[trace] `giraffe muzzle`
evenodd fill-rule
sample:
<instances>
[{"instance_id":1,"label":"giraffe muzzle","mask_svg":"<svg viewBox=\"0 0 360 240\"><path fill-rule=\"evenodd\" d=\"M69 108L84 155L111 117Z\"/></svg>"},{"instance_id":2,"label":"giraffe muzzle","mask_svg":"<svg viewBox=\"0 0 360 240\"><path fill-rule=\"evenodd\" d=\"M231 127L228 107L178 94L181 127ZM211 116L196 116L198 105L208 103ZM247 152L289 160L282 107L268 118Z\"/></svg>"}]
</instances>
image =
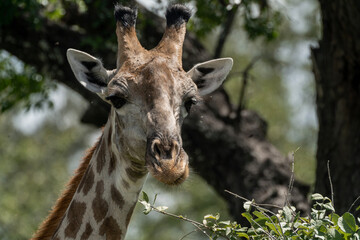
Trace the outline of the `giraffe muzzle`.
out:
<instances>
[{"instance_id":1,"label":"giraffe muzzle","mask_svg":"<svg viewBox=\"0 0 360 240\"><path fill-rule=\"evenodd\" d=\"M146 163L150 173L159 181L169 185L176 185L180 184L185 181L189 174L188 161L188 157L186 153L180 145L179 141L172 139L171 140L158 138L148 139L147 145L146 158Z\"/></svg>"}]
</instances>

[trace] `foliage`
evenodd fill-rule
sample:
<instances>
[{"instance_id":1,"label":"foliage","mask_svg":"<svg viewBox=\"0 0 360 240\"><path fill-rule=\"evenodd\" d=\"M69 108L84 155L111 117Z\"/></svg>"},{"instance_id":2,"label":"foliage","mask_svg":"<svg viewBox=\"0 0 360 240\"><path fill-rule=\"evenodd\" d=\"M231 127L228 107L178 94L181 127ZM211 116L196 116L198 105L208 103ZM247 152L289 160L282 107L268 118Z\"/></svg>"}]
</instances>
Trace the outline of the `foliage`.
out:
<instances>
[{"instance_id":1,"label":"foliage","mask_svg":"<svg viewBox=\"0 0 360 240\"><path fill-rule=\"evenodd\" d=\"M42 124L42 130L33 135L26 135L14 128L13 117L14 111L9 111L0 116L0 186L0 239L29 239L38 226L48 213L66 182L70 173L68 168L68 164L76 150L84 148L84 138L87 128L78 126L78 124L65 129L63 127L59 128L59 122L46 122ZM28 123L28 128L34 123L30 120ZM56 113L50 114L55 117L59 117ZM80 161L82 153L76 160Z\"/></svg>"},{"instance_id":2,"label":"foliage","mask_svg":"<svg viewBox=\"0 0 360 240\"><path fill-rule=\"evenodd\" d=\"M26 65L22 66L17 60L12 59L3 52L0 56L0 112L4 112L12 108L16 105L23 104L28 111L32 107L38 108L45 107L52 107L53 103L48 99L49 90L54 88L55 84L48 83L42 75L38 74L34 68ZM16 70L16 65L21 69Z\"/></svg>"},{"instance_id":3,"label":"foliage","mask_svg":"<svg viewBox=\"0 0 360 240\"><path fill-rule=\"evenodd\" d=\"M0 27L3 25L10 24L21 12L18 11L18 8L25 12L29 15L29 17L33 19L34 27L35 25L36 27L39 22L39 18L38 11L40 10L41 6L38 2L39 1L17 0L3 0L5 1L0 1Z\"/></svg>"},{"instance_id":4,"label":"foliage","mask_svg":"<svg viewBox=\"0 0 360 240\"><path fill-rule=\"evenodd\" d=\"M236 107L238 103L243 81L243 71L254 59L259 58L249 73L244 102L245 108L254 110L266 120L267 126L267 137L272 144L284 154L288 154L291 149L301 148L297 154L300 160L295 163L295 173L297 180L310 185L315 182L315 157L317 128L316 121L316 112L314 107L315 89L308 43L317 41L320 25L317 21L318 9L315 1L306 1L296 0L287 2L283 7L282 13L285 17L277 30L278 34L277 39L266 44L262 41L248 41L244 31L240 31L240 17L236 22L225 48L223 56L232 56L234 60L234 70L227 79L224 86L229 95L232 102ZM296 29L301 25L301 31Z\"/></svg>"},{"instance_id":5,"label":"foliage","mask_svg":"<svg viewBox=\"0 0 360 240\"><path fill-rule=\"evenodd\" d=\"M159 184L157 180L151 177L148 178L143 189L149 196L157 196L152 198L149 202L153 206L155 197L157 207L165 205L169 207L172 211L186 213L187 218L195 219L199 216L203 216L210 212L223 212L222 217L226 218L230 218L227 204L224 199L219 196L212 187L207 184L202 178L194 172L187 181L180 186L174 187L170 187L163 184ZM147 217L143 216L143 204L138 204L131 219L127 234L126 239L148 240L149 239L181 239L182 233L190 232L193 230L193 226L184 221L179 221L175 218L165 218L150 211ZM203 239L202 233L198 232L191 235L191 239ZM158 227L158 226L161 226L161 232ZM140 198L144 198L141 194Z\"/></svg>"},{"instance_id":6,"label":"foliage","mask_svg":"<svg viewBox=\"0 0 360 240\"><path fill-rule=\"evenodd\" d=\"M246 218L251 227L244 227L235 222L220 220L220 214L209 214L204 217L202 223L187 218L182 216L166 212L167 207L164 206L156 207L151 204L149 202L149 198L145 192L143 192L143 197L139 202L145 207L143 211L146 215L153 211L189 222L196 227L195 231L201 230L209 239L227 239L231 240L242 239L252 239L256 240L273 239L279 239L308 240L312 239L355 240L360 240L360 218L357 219L358 224L351 213L347 212L340 216L336 214L332 202L328 197L324 197L320 194L316 193L312 195L313 206L309 217L300 217L300 212L296 212L295 206L286 205L275 213L257 204L253 201L248 200L243 204L245 211L242 216ZM360 205L357 209L360 210Z\"/></svg>"},{"instance_id":7,"label":"foliage","mask_svg":"<svg viewBox=\"0 0 360 240\"><path fill-rule=\"evenodd\" d=\"M251 0L236 1L230 0L221 1L217 0L200 0L194 1L188 0L184 0L180 2L194 4L196 8L196 14L190 22L190 29L196 33L198 37L203 37L219 26L228 24L227 19L231 14L232 11L241 13L241 18L243 23L243 27L248 35L249 38L253 40L260 37L263 37L267 40L274 40L277 36L277 30L281 21L281 14L276 10L271 8L267 1ZM177 0L172 2L178 2Z\"/></svg>"},{"instance_id":8,"label":"foliage","mask_svg":"<svg viewBox=\"0 0 360 240\"><path fill-rule=\"evenodd\" d=\"M85 48L90 48L96 51L105 47L112 50L114 49L115 37L113 30L114 26L112 9L108 10L111 5L106 1L92 0L61 1L51 0L46 1L36 0L5 0L0 2L0 32L2 26L15 25L18 16L25 13L26 21L32 23L31 28L35 30L46 31L43 26L44 22L49 22L60 23L68 28L80 33L85 33L81 39L81 45ZM189 29L193 31L199 36L203 37L222 24L227 24L226 20L231 12L240 7L243 11L242 18L245 20L243 25L252 40L262 35L268 40L273 39L276 35L276 29L278 25L280 17L277 11L272 10L270 6L264 4L257 0L238 1L226 1L208 0L192 1L186 0L181 2L195 5L197 10L192 22L189 23ZM10 109L23 101L28 109L31 106L41 107L41 99L47 100L47 91L48 85L43 84L43 75L35 74L35 70L40 73L41 69L36 69L26 66L21 74L10 69L11 65L5 63L3 58L0 64L0 71L6 71L6 76L1 76L2 84L0 90L0 94L3 95L2 101L1 112ZM144 19L143 14L140 13L140 25L154 24L152 19ZM36 97L38 101L29 101L29 96L39 93ZM133 1L117 1L126 5L134 5ZM18 89L20 84L22 91L16 94L13 89ZM41 74L52 76L50 72L42 72ZM10 95L11 98L3 103L3 100ZM87 11L86 16L87 21L83 21L85 16L84 11ZM94 34L99 32L101 28L101 34ZM73 19L69 20L71 16Z\"/></svg>"}]
</instances>

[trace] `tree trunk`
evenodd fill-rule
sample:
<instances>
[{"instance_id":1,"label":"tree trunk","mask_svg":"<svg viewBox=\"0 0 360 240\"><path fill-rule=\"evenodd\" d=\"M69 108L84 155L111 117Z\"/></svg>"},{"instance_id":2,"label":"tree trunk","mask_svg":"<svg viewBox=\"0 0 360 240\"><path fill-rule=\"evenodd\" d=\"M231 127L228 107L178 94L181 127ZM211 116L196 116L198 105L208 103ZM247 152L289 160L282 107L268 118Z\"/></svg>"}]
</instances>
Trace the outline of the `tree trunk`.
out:
<instances>
[{"instance_id":1,"label":"tree trunk","mask_svg":"<svg viewBox=\"0 0 360 240\"><path fill-rule=\"evenodd\" d=\"M241 112L241 127L236 126L240 122L234 122L227 116L231 116L235 113L226 107L226 101L222 91L218 91L201 106L194 108L189 117L185 122L183 128L183 136L186 150L190 156L190 164L228 203L230 212L236 220L242 224L246 222L240 215L244 211L242 202L223 190L228 190L248 199L254 199L256 203L271 204L284 207L291 175L291 159L282 155L266 138L267 130L267 123L256 113L247 109ZM308 209L308 203L306 197L310 187L295 182L289 201L299 210L305 213ZM278 209L270 209L276 212ZM235 129L240 129L239 133Z\"/></svg>"},{"instance_id":2,"label":"tree trunk","mask_svg":"<svg viewBox=\"0 0 360 240\"><path fill-rule=\"evenodd\" d=\"M280 153L266 138L266 123L256 113L243 110L240 132L234 130L239 128L233 118L234 112L224 90L217 92L200 106L196 107L190 117L186 120L183 130L185 149L189 152L191 164L200 175L222 196L228 201L231 212L235 219L242 223L241 215L243 202L224 192L228 190L248 198L253 199L258 203L271 203L283 206L285 200L291 173L291 161ZM96 19L97 25L89 24L94 16L93 11L97 12L96 16L103 16L112 11L112 6L101 9L98 5L109 1L98 1L97 9L92 9L90 4L87 12L80 13L73 9L66 9L73 14L67 14L62 22L52 22L43 18L39 14L38 18L40 22L36 28L32 26L33 21L26 12L19 9L17 19L8 25L1 25L0 46L26 63L33 66L41 72L74 90L91 102L81 121L99 126L105 123L109 109L109 105L103 102L95 95L90 93L76 81L66 60L65 55L67 48L77 48L102 57L105 66L115 65L115 53L111 50L116 49L115 24L112 17L107 20L107 24L100 22L105 19ZM139 21L138 32L142 32L140 40L147 48L155 46L161 37L165 26L164 20L153 14L145 9L141 8L142 16L148 21ZM188 69L196 63L210 59L210 55L191 33L187 33L183 53L184 68ZM301 210L307 210L306 194L309 188L296 183L292 193L292 202ZM113 39L113 43L109 42L101 44L96 49L82 40L86 37L90 38L103 37L102 40ZM79 24L80 31L74 30L71 26L75 23ZM112 31L113 37L106 33L105 37L100 35L107 31ZM92 1L84 1L88 4Z\"/></svg>"},{"instance_id":3,"label":"tree trunk","mask_svg":"<svg viewBox=\"0 0 360 240\"><path fill-rule=\"evenodd\" d=\"M319 47L312 49L314 70L316 83L317 100L317 111L319 123L316 182L315 191L330 197L331 191L326 162L330 162L330 172L332 181L335 207L339 214L348 210L360 193L360 97L360 1L356 0L350 0L346 1L338 0L331 1L319 0L322 14L323 36L319 43Z\"/></svg>"}]
</instances>

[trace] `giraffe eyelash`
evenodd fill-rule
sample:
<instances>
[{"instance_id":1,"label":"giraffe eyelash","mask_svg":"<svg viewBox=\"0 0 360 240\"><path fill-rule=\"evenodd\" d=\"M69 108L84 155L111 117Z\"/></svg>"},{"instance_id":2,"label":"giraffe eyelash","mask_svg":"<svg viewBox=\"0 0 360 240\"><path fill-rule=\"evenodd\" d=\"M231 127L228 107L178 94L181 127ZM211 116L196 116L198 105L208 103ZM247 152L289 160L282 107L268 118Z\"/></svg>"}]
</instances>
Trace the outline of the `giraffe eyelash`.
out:
<instances>
[{"instance_id":1,"label":"giraffe eyelash","mask_svg":"<svg viewBox=\"0 0 360 240\"><path fill-rule=\"evenodd\" d=\"M109 100L115 108L119 109L120 108L125 105L128 101L127 102L126 98L115 95L111 95L107 97L106 96L106 100Z\"/></svg>"}]
</instances>

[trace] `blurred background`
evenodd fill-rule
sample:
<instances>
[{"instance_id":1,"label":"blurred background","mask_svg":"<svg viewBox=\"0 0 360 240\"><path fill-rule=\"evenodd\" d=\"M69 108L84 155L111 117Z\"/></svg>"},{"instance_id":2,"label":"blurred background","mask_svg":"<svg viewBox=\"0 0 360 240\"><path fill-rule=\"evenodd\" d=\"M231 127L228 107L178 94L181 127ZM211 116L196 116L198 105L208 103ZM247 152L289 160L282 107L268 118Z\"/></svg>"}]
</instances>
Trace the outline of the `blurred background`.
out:
<instances>
[{"instance_id":1,"label":"blurred background","mask_svg":"<svg viewBox=\"0 0 360 240\"><path fill-rule=\"evenodd\" d=\"M60 81L51 66L32 66L24 55L37 54L40 62L43 54L54 54L52 47L41 42L30 50L24 50L22 60L8 51L10 44L4 40L7 33L9 38L19 38L5 28L23 28L23 14L31 21L28 35L24 34L24 43L31 32L42 28L43 20L59 23L59 28L69 28L80 35L85 49L94 50L94 54L101 57L101 44L114 51L106 53L114 57L111 64L115 64L116 41L114 23L102 32L85 31L70 17L75 12L96 12L96 7L101 12L89 21L90 26L112 18L113 8L102 11L101 1L79 0L72 1L38 0L4 0L0 3L3 40L0 47L0 240L28 239L45 217L69 178L78 165L86 149L92 146L101 133L98 127L81 121L89 105L88 100ZM317 136L317 124L315 108L315 91L310 54L310 46L316 46L320 35L320 18L318 2L314 0L288 0L250 1L232 0L226 1L202 0L198 1L184 1L193 11L193 16L188 25L188 30L210 55L232 57L234 61L234 67L224 86L233 104L238 104L243 83L243 71L251 64L243 104L245 108L253 110L266 120L268 128L267 139L285 156L299 148L295 155L295 176L299 182L313 187L315 180L315 156ZM149 176L144 189L152 199L157 193L157 205L167 205L169 211L200 221L206 213L220 213L222 219L232 219L227 204L207 182L194 169L189 180L180 187L172 188L159 184ZM147 217L141 213L142 207L138 206L132 219L126 239L180 239L194 230L193 225L151 212ZM142 36L141 28L153 20L141 12L143 8L161 18L169 1L154 1L138 0L139 11L138 36ZM234 12L230 30L225 34L222 23ZM183 239L207 239L203 234L193 233ZM224 33L227 37L219 51L219 40ZM73 41L78 41L75 35L67 37ZM53 61L66 61L62 58L54 57ZM48 34L57 35L56 29ZM105 56L104 63L109 62Z\"/></svg>"}]
</instances>

